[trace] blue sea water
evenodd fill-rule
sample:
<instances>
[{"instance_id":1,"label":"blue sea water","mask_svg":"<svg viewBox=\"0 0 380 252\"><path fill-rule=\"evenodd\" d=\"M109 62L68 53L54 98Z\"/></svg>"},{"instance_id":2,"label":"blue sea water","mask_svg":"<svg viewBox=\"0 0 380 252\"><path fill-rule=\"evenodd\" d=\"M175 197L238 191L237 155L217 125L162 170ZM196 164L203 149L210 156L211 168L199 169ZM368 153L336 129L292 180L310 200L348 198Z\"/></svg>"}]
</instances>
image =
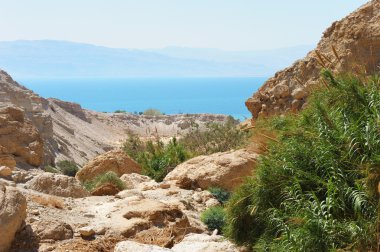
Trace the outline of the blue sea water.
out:
<instances>
[{"instance_id":1,"label":"blue sea water","mask_svg":"<svg viewBox=\"0 0 380 252\"><path fill-rule=\"evenodd\" d=\"M83 108L103 112L112 112L116 110L125 110L133 113L143 111L149 108L155 108L167 114L190 113L211 113L231 115L242 120L250 115L244 104L245 100L263 84L266 78L248 77L250 78L238 78L232 77L230 78L78 78L56 79L17 79L18 82L45 98L52 97L67 101L79 103Z\"/></svg>"}]
</instances>

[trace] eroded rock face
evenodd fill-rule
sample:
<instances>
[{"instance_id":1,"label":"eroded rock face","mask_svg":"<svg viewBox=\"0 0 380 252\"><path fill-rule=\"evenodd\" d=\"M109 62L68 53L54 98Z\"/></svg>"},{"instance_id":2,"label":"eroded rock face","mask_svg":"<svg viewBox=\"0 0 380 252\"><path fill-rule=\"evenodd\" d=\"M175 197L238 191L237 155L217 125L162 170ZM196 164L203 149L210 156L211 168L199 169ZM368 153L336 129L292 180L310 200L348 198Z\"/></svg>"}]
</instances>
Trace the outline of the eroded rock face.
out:
<instances>
[{"instance_id":1,"label":"eroded rock face","mask_svg":"<svg viewBox=\"0 0 380 252\"><path fill-rule=\"evenodd\" d=\"M44 173L37 176L27 182L27 188L40 192L52 195L64 197L68 197L79 198L88 196L87 190L86 192L81 185L75 178L63 175L56 174L50 173Z\"/></svg>"},{"instance_id":2,"label":"eroded rock face","mask_svg":"<svg viewBox=\"0 0 380 252\"><path fill-rule=\"evenodd\" d=\"M141 169L139 165L134 161L122 150L117 149L117 150L110 151L100 155L91 161L86 165L76 174L76 178L82 182L93 179L97 176L111 171L116 173L118 176L122 176L123 174L132 173L140 173Z\"/></svg>"},{"instance_id":3,"label":"eroded rock face","mask_svg":"<svg viewBox=\"0 0 380 252\"><path fill-rule=\"evenodd\" d=\"M179 165L165 177L164 182L173 183L182 188L187 189L199 187L203 189L207 189L210 187L220 187L228 190L232 190L243 182L245 177L251 175L258 156L259 155L250 153L244 150L240 150L236 151L230 151L221 153L217 153L207 156L200 156L189 160Z\"/></svg>"},{"instance_id":4,"label":"eroded rock face","mask_svg":"<svg viewBox=\"0 0 380 252\"><path fill-rule=\"evenodd\" d=\"M336 72L345 71L356 71L370 73L376 69L380 62L380 2L376 0L372 0L360 8L343 19L334 23L324 32L323 36L316 49L312 51L304 58L296 62L290 67L278 72L271 78L250 98L245 103L248 109L252 114L253 119L262 116L290 111L297 111L302 108L305 103L307 97L312 91L315 86L320 86L320 71L323 67L331 69Z\"/></svg>"},{"instance_id":5,"label":"eroded rock face","mask_svg":"<svg viewBox=\"0 0 380 252\"><path fill-rule=\"evenodd\" d=\"M20 193L17 189L3 186L0 183L0 251L4 252L8 250L14 238L16 233L20 228L26 217L26 206L27 206L25 197Z\"/></svg>"},{"instance_id":6,"label":"eroded rock face","mask_svg":"<svg viewBox=\"0 0 380 252\"><path fill-rule=\"evenodd\" d=\"M32 123L32 122L25 118L25 114L22 109L15 107L0 108L0 165L14 167L15 163L14 156L19 157L20 161L37 167L43 163L44 151L44 145L41 136Z\"/></svg>"}]
</instances>

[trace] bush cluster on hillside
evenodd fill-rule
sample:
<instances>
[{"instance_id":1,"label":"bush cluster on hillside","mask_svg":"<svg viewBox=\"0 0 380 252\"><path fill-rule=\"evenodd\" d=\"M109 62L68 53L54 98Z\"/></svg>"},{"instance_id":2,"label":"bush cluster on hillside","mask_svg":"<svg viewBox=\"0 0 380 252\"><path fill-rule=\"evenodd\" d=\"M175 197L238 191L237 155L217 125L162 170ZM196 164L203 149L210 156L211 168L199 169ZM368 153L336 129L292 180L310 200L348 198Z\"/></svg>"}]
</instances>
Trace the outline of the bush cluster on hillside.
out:
<instances>
[{"instance_id":1,"label":"bush cluster on hillside","mask_svg":"<svg viewBox=\"0 0 380 252\"><path fill-rule=\"evenodd\" d=\"M190 158L200 155L213 153L222 151L226 151L237 148L242 147L247 141L249 133L241 131L236 127L236 123L232 118L224 124L220 124L212 123L208 125L206 130L202 131L195 124L186 136L178 140L174 138L165 144L158 138L154 141L143 142L136 134L129 133L128 138L124 144L124 149L129 156L142 166L143 173L157 181L161 181L169 172L179 164Z\"/></svg>"},{"instance_id":2,"label":"bush cluster on hillside","mask_svg":"<svg viewBox=\"0 0 380 252\"><path fill-rule=\"evenodd\" d=\"M248 244L258 251L333 251L341 249L349 251L371 251L376 249L376 233L379 227L379 195L377 189L380 179L380 78L376 76L367 78L348 75L335 77L327 69L322 75L328 83L327 88L316 92L309 101L309 107L298 116L278 117L262 123L262 127L272 128L277 134L277 142L273 141L267 154L262 157L256 169L256 177L248 179L233 195L228 203L226 235L239 244Z\"/></svg>"}]
</instances>

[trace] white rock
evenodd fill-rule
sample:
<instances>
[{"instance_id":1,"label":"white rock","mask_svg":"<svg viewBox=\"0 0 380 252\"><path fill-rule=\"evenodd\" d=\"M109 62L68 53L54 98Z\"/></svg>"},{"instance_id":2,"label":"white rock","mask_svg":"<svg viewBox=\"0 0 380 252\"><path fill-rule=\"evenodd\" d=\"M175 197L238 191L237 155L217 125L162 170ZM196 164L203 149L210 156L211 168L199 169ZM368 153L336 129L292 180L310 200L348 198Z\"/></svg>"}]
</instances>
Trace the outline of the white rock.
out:
<instances>
[{"instance_id":1,"label":"white rock","mask_svg":"<svg viewBox=\"0 0 380 252\"><path fill-rule=\"evenodd\" d=\"M172 250L152 245L141 244L136 242L130 241L125 241L118 243L115 247L114 252L169 252Z\"/></svg>"}]
</instances>

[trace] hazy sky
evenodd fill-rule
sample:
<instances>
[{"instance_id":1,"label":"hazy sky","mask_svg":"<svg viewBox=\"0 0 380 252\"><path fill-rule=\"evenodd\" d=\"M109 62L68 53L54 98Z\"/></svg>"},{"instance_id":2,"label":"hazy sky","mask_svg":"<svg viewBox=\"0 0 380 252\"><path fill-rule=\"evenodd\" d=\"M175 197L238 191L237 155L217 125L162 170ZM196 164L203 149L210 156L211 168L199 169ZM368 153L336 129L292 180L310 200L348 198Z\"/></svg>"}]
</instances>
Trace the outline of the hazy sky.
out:
<instances>
[{"instance_id":1,"label":"hazy sky","mask_svg":"<svg viewBox=\"0 0 380 252\"><path fill-rule=\"evenodd\" d=\"M138 48L156 48L170 46L203 47L236 50L244 50L277 48L307 44L315 44L320 38L323 32L332 22L345 16L367 1L363 0L216 0L0 0L0 21L1 27L0 40L37 39L50 39L76 41L113 47Z\"/></svg>"}]
</instances>

